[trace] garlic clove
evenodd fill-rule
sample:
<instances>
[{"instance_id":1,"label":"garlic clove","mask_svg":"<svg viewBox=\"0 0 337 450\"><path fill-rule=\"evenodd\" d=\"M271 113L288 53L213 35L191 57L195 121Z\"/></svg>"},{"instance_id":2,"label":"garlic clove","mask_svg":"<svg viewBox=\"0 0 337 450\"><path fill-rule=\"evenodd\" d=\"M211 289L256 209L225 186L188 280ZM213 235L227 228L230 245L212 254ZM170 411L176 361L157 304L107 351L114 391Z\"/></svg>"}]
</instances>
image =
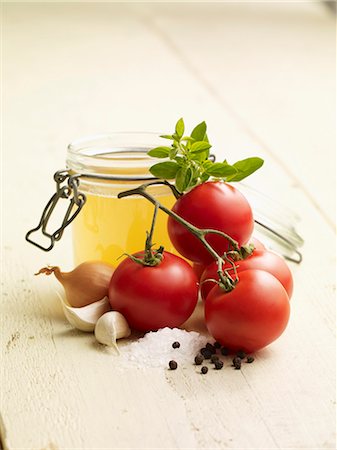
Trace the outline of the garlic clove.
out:
<instances>
[{"instance_id":1,"label":"garlic clove","mask_svg":"<svg viewBox=\"0 0 337 450\"><path fill-rule=\"evenodd\" d=\"M83 307L79 308L71 307L60 297L64 313L69 323L81 331L90 332L94 331L97 320L105 313L111 310L109 301L107 297Z\"/></svg>"},{"instance_id":2,"label":"garlic clove","mask_svg":"<svg viewBox=\"0 0 337 450\"><path fill-rule=\"evenodd\" d=\"M128 337L131 335L131 331L125 318L122 314L116 311L109 311L101 316L97 321L95 328L95 336L98 342L107 346L114 347L119 354L117 343L117 339Z\"/></svg>"}]
</instances>

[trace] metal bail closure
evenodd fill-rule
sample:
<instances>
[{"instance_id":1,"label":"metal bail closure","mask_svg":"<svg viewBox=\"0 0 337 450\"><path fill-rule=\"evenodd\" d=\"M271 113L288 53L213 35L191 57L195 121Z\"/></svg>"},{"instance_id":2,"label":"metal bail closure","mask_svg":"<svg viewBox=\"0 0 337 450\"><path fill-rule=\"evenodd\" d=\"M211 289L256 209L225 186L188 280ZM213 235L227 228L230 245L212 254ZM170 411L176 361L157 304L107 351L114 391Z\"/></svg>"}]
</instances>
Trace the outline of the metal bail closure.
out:
<instances>
[{"instance_id":1,"label":"metal bail closure","mask_svg":"<svg viewBox=\"0 0 337 450\"><path fill-rule=\"evenodd\" d=\"M59 241L63 234L65 228L74 220L81 210L86 201L86 196L82 193L78 191L79 181L80 175L70 175L68 169L55 172L54 179L56 183L56 193L51 198L43 210L39 224L34 228L28 231L25 237L26 241L45 251L50 251L54 246L55 241ZM61 226L53 232L47 232L47 226L51 216L56 206L61 199L68 200L69 204L62 222ZM30 238L32 234L40 230L44 236L50 239L50 244L47 248Z\"/></svg>"}]
</instances>

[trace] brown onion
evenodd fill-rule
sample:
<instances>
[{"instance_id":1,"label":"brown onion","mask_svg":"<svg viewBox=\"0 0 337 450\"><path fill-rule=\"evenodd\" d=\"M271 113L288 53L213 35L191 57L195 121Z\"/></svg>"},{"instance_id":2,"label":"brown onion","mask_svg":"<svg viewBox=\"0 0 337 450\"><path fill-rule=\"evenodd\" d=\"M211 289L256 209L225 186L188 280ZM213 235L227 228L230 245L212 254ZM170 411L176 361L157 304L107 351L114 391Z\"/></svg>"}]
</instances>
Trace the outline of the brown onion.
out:
<instances>
[{"instance_id":1,"label":"brown onion","mask_svg":"<svg viewBox=\"0 0 337 450\"><path fill-rule=\"evenodd\" d=\"M73 270L69 272L61 272L60 268L56 266L50 266L42 268L34 275L38 275L42 273L49 275L54 274L58 281L62 284L65 291L67 300L70 306L75 307L83 307L102 299L103 298L108 295L108 289L111 277L114 271L114 267L110 264L99 261L88 261L79 265Z\"/></svg>"}]
</instances>

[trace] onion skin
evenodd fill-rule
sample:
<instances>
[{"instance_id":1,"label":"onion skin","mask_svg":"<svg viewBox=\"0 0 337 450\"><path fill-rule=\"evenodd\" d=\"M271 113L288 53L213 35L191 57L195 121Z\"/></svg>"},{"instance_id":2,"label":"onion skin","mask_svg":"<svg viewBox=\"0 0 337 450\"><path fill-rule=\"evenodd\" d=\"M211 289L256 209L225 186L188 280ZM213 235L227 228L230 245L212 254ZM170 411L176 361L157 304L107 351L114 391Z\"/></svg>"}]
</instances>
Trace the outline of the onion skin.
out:
<instances>
[{"instance_id":1,"label":"onion skin","mask_svg":"<svg viewBox=\"0 0 337 450\"><path fill-rule=\"evenodd\" d=\"M42 268L36 275L43 273L47 275L54 274L57 279L62 285L65 291L67 300L70 306L75 307L83 307L100 300L106 296L108 296L108 290L111 277L114 271L114 267L110 264L99 261L87 261L76 267L73 271L67 272L61 272L60 268L56 266L50 266Z\"/></svg>"}]
</instances>

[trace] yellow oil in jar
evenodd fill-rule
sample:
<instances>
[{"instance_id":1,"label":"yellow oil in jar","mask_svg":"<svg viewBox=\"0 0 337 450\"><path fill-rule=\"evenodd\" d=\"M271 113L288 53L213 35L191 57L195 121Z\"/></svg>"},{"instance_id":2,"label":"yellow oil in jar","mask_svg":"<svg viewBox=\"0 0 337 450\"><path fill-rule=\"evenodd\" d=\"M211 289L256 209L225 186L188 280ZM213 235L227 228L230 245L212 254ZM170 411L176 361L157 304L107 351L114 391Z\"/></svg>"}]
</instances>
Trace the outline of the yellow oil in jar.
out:
<instances>
[{"instance_id":1,"label":"yellow oil in jar","mask_svg":"<svg viewBox=\"0 0 337 450\"><path fill-rule=\"evenodd\" d=\"M121 261L117 259L126 253L133 253L144 250L146 237L146 231L150 231L154 209L154 205L146 199L140 196L131 196L118 199L118 193L128 190L133 189L144 183L151 183L155 181L150 172L150 167L163 160L149 157L147 153L149 149L162 144L159 138L150 133L113 133L105 135L101 135L85 138L69 144L67 154L67 166L70 170L71 174L80 176L78 191L86 196L86 202L73 223L73 239L74 261L76 265L89 260L100 260L116 265ZM167 232L167 215L159 209L153 238L154 248L162 245L168 251L174 251ZM146 191L167 208L171 208L175 201L174 195L167 186L160 184L150 185Z\"/></svg>"},{"instance_id":2,"label":"yellow oil in jar","mask_svg":"<svg viewBox=\"0 0 337 450\"><path fill-rule=\"evenodd\" d=\"M88 260L101 260L116 265L120 262L118 258L125 253L134 253L144 249L146 236L146 231L150 231L154 209L154 205L142 197L128 197L120 199L110 196L94 195L90 193L86 193L87 200L81 212L73 223L73 231L74 261L76 265ZM156 248L163 245L167 251L175 252L167 233L167 216L164 212L159 210L157 216L153 242ZM157 200L167 208L171 208L175 200L173 195L168 192L163 195L156 196Z\"/></svg>"}]
</instances>

